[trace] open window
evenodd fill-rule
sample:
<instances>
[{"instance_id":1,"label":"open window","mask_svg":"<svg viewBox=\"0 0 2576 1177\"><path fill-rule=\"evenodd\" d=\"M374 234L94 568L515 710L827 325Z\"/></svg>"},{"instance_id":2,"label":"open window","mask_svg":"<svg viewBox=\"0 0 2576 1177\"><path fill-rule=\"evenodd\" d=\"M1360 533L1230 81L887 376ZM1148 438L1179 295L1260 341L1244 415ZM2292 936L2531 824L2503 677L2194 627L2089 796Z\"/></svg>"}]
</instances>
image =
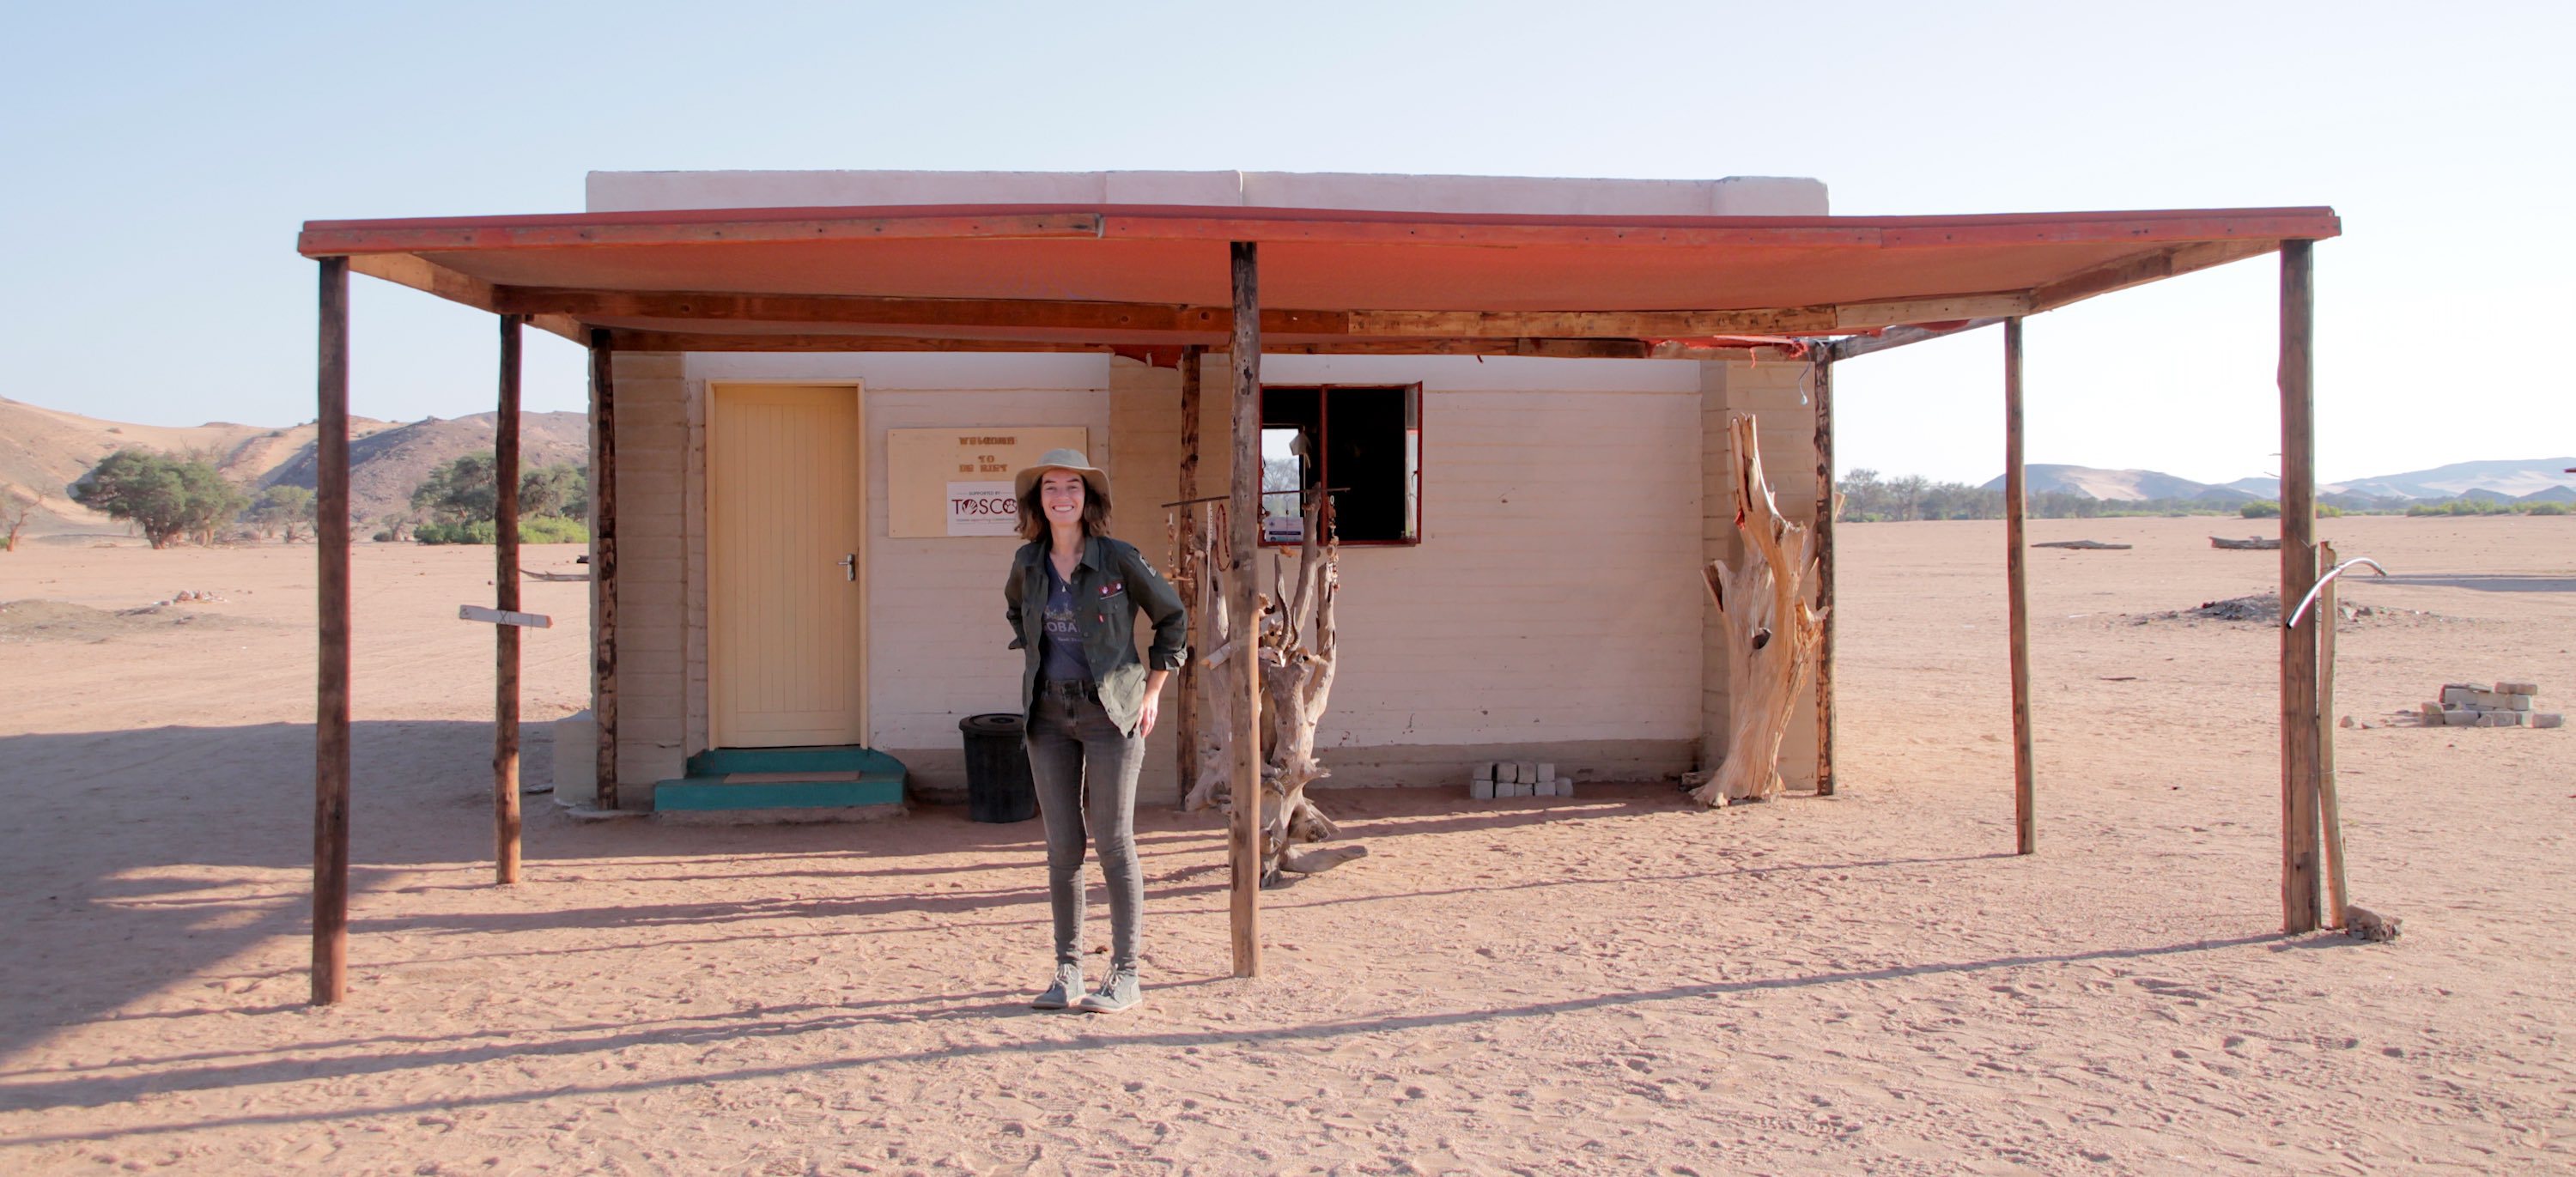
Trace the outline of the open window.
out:
<instances>
[{"instance_id":1,"label":"open window","mask_svg":"<svg viewBox=\"0 0 2576 1177\"><path fill-rule=\"evenodd\" d=\"M1262 543L1289 546L1300 542L1306 496L1330 490L1334 495L1334 524L1343 543L1351 545L1412 545L1420 542L1421 442L1421 387L1376 385L1268 386L1261 391Z\"/></svg>"}]
</instances>

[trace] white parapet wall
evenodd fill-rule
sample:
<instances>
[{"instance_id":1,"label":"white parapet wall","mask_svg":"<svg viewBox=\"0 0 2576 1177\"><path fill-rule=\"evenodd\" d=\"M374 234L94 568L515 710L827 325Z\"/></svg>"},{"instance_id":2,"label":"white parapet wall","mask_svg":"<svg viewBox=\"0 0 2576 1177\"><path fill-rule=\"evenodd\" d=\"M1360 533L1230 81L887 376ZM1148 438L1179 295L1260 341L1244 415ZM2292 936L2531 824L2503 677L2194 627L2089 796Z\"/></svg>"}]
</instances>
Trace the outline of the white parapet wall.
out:
<instances>
[{"instance_id":1,"label":"white parapet wall","mask_svg":"<svg viewBox=\"0 0 2576 1177\"><path fill-rule=\"evenodd\" d=\"M595 213L676 209L952 205L1137 205L1364 210L1413 212L1627 216L1822 216L1828 213L1827 190L1820 180L1790 177L1732 177L1707 181L1342 173L1199 171L1006 172L998 171L601 171L587 176L587 208Z\"/></svg>"}]
</instances>

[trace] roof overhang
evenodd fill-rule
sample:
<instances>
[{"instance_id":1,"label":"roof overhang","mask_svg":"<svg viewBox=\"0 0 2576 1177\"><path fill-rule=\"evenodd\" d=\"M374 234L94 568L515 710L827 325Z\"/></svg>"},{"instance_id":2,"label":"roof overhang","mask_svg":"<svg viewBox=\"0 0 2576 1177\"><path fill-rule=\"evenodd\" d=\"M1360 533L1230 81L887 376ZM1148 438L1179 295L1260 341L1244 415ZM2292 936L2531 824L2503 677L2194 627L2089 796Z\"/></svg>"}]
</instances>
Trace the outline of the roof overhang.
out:
<instances>
[{"instance_id":1,"label":"roof overhang","mask_svg":"<svg viewBox=\"0 0 2576 1177\"><path fill-rule=\"evenodd\" d=\"M2340 220L2327 207L1908 217L1670 217L1466 214L1167 206L947 206L728 209L307 223L298 243L306 257L347 256L353 269L578 338L606 328L619 346L649 350L1123 350L1226 345L1231 329L1229 242L1258 242L1264 350L1547 355L1685 355L1775 341L2024 314L2276 250L2282 241L2337 237Z\"/></svg>"}]
</instances>

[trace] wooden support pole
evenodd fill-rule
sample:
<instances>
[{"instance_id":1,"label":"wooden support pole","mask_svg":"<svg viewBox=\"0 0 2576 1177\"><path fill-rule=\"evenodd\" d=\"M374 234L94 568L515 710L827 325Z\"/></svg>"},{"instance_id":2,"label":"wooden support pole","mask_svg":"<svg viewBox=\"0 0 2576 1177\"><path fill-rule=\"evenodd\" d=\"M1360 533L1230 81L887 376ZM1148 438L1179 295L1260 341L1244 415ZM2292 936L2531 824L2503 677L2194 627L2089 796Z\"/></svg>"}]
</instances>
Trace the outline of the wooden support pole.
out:
<instances>
[{"instance_id":1,"label":"wooden support pole","mask_svg":"<svg viewBox=\"0 0 2576 1177\"><path fill-rule=\"evenodd\" d=\"M346 993L349 842L351 687L351 603L348 423L348 269L345 257L320 258L316 517L319 637L315 750L316 797L312 977L311 1001L318 1006L338 1003Z\"/></svg>"},{"instance_id":2,"label":"wooden support pole","mask_svg":"<svg viewBox=\"0 0 2576 1177\"><path fill-rule=\"evenodd\" d=\"M2005 516L2007 536L2008 630L2015 783L2016 853L2026 855L2036 853L2035 774L2029 680L2028 599L2026 564L2026 490L2023 419L2023 320L2017 316L2005 319Z\"/></svg>"},{"instance_id":3,"label":"wooden support pole","mask_svg":"<svg viewBox=\"0 0 2576 1177\"><path fill-rule=\"evenodd\" d=\"M2281 411L2281 598L2286 607L2305 598L2318 576L2313 536L2314 472L2312 404L2312 242L2292 239L2281 244L2279 391ZM2282 851L2281 891L2285 934L2299 934L2317 929L2320 915L2318 832L2319 774L2321 770L2317 638L2320 612L2312 608L2295 627L2283 627L2281 639Z\"/></svg>"},{"instance_id":4,"label":"wooden support pole","mask_svg":"<svg viewBox=\"0 0 2576 1177\"><path fill-rule=\"evenodd\" d=\"M1232 384L1232 454L1227 555L1229 610L1233 632L1233 654L1226 670L1238 704L1229 738L1233 753L1230 917L1233 971L1236 977L1257 977L1260 965L1257 900L1262 856L1262 756L1260 736L1261 695L1259 646L1260 618L1256 603L1254 562L1258 550L1260 454L1260 342L1257 247L1252 241L1231 243L1233 329L1230 352Z\"/></svg>"},{"instance_id":5,"label":"wooden support pole","mask_svg":"<svg viewBox=\"0 0 2576 1177\"><path fill-rule=\"evenodd\" d=\"M1815 670L1817 735L1816 758L1816 794L1823 797L1834 794L1835 718L1833 684L1835 622L1835 536L1836 495L1831 352L1819 351L1812 363L1818 484L1818 494L1814 528L1818 608L1826 610L1819 631Z\"/></svg>"},{"instance_id":6,"label":"wooden support pole","mask_svg":"<svg viewBox=\"0 0 2576 1177\"><path fill-rule=\"evenodd\" d=\"M2315 605L2319 628L2318 684L2319 808L2323 834L2326 898L2322 925L2328 928L2344 928L2343 913L2349 902L2335 769L2335 647L2339 616L2337 599L2338 581L2327 581ZM2338 561L2332 543L2319 543L2317 566L2320 577L2332 569Z\"/></svg>"},{"instance_id":7,"label":"wooden support pole","mask_svg":"<svg viewBox=\"0 0 2576 1177\"><path fill-rule=\"evenodd\" d=\"M1177 591L1183 601L1195 604L1204 570L1201 566L1201 505L1193 501L1199 497L1199 478L1204 348L1193 344L1183 349L1181 360L1180 421L1181 428L1176 541ZM1176 678L1178 695L1175 715L1178 794L1183 805L1198 777L1200 735L1198 709L1199 661L1206 648L1197 636L1206 632L1205 610L1197 610L1190 619L1193 627L1191 655L1185 659Z\"/></svg>"},{"instance_id":8,"label":"wooden support pole","mask_svg":"<svg viewBox=\"0 0 2576 1177\"><path fill-rule=\"evenodd\" d=\"M618 730L616 657L617 557L617 476L612 342L607 329L593 329L590 342L591 394L591 494L593 521L591 549L592 602L593 710L596 738L595 767L596 808L608 810L618 809Z\"/></svg>"},{"instance_id":9,"label":"wooden support pole","mask_svg":"<svg viewBox=\"0 0 2576 1177\"><path fill-rule=\"evenodd\" d=\"M500 333L498 403L495 424L496 537L495 544L496 609L511 613L521 610L521 586L519 526L522 318L516 314L499 316ZM495 624L495 718L493 768L496 884L518 883L521 864L520 765L521 626Z\"/></svg>"}]
</instances>

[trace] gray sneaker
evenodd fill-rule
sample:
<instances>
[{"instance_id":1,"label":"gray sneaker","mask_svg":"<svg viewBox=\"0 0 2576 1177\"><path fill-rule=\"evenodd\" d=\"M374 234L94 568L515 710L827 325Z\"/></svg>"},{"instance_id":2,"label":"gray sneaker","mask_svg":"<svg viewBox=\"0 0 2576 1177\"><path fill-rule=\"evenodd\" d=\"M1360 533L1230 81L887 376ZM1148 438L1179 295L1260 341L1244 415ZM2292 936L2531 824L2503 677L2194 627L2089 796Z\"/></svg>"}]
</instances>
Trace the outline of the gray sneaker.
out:
<instances>
[{"instance_id":1,"label":"gray sneaker","mask_svg":"<svg viewBox=\"0 0 2576 1177\"><path fill-rule=\"evenodd\" d=\"M1066 963L1058 965L1052 985L1031 1001L1031 1007L1040 1010L1060 1010L1068 1008L1076 994L1081 991L1083 983L1081 966L1077 963Z\"/></svg>"},{"instance_id":2,"label":"gray sneaker","mask_svg":"<svg viewBox=\"0 0 2576 1177\"><path fill-rule=\"evenodd\" d=\"M1138 1005L1142 1000L1141 987L1135 969L1119 969L1112 972L1099 988L1081 999L1080 1008L1087 1013L1109 1013L1122 1011Z\"/></svg>"}]
</instances>

